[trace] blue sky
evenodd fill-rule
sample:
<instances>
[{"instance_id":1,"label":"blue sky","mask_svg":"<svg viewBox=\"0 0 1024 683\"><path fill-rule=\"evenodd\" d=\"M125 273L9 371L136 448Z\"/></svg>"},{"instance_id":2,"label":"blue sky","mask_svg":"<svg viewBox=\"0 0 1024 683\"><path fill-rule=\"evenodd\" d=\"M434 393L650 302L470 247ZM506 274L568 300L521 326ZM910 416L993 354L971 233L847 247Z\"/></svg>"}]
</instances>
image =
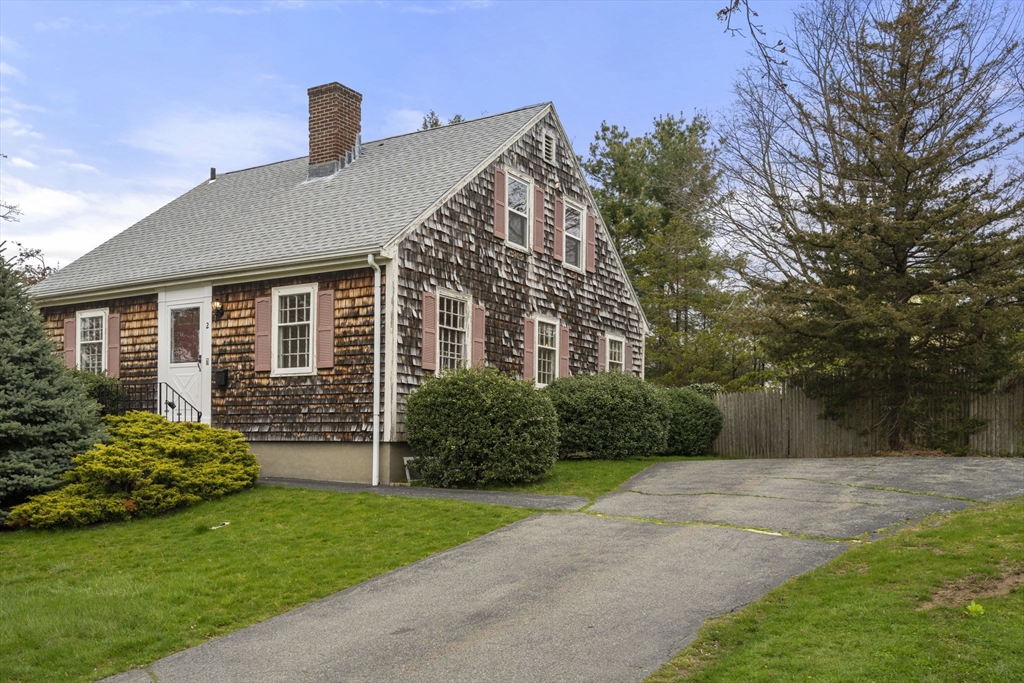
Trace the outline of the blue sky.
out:
<instances>
[{"instance_id":1,"label":"blue sky","mask_svg":"<svg viewBox=\"0 0 1024 683\"><path fill-rule=\"evenodd\" d=\"M728 36L714 15L726 0L682 2L226 2L26 2L0 1L0 150L9 157L0 162L0 195L23 210L21 222L0 224L4 239L43 249L50 263L66 264L205 179L212 165L224 172L307 154L307 87L337 80L363 94L363 140L415 131L427 110L473 118L552 100L578 153L584 154L602 120L626 126L635 135L649 130L655 115L720 111L729 105L735 71L748 62L748 41ZM783 30L797 3L762 0L756 6L767 29Z\"/></svg>"}]
</instances>

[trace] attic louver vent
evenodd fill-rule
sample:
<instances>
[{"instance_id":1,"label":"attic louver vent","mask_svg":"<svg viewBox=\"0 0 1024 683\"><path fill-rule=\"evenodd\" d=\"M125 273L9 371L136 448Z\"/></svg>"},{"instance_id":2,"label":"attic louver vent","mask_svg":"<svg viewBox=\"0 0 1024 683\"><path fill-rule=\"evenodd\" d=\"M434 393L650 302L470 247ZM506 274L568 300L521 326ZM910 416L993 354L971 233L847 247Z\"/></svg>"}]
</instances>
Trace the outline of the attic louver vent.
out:
<instances>
[{"instance_id":1,"label":"attic louver vent","mask_svg":"<svg viewBox=\"0 0 1024 683\"><path fill-rule=\"evenodd\" d=\"M555 164L555 156L556 144L555 137L551 133L545 132L544 135L544 146L543 153L545 161L550 164Z\"/></svg>"}]
</instances>

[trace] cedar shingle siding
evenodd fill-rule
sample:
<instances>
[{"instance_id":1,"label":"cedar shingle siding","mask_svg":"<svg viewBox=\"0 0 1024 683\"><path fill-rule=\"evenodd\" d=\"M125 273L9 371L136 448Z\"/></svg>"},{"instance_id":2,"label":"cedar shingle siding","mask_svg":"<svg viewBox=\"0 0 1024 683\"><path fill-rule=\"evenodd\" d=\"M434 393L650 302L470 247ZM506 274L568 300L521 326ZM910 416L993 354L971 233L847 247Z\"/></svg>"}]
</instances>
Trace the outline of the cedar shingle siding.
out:
<instances>
[{"instance_id":1,"label":"cedar shingle siding","mask_svg":"<svg viewBox=\"0 0 1024 683\"><path fill-rule=\"evenodd\" d=\"M212 347L214 368L228 368L229 381L227 389L214 388L212 396L212 426L239 430L251 441L372 441L371 425L373 346L373 270L362 269L214 287L212 296L223 303L225 314L221 320L213 323ZM319 369L315 375L271 377L270 372L255 372L255 300L259 297L271 297L271 288L315 282L321 290L334 289L334 364L330 369Z\"/></svg>"},{"instance_id":2,"label":"cedar shingle siding","mask_svg":"<svg viewBox=\"0 0 1024 683\"><path fill-rule=\"evenodd\" d=\"M120 380L125 383L157 381L157 344L158 340L157 315L158 310L157 295L152 295L103 300L67 306L48 307L42 309L45 327L58 351L64 350L64 319L75 318L76 311L108 308L110 314L119 314L121 339L120 354Z\"/></svg>"},{"instance_id":3,"label":"cedar shingle siding","mask_svg":"<svg viewBox=\"0 0 1024 683\"><path fill-rule=\"evenodd\" d=\"M440 287L473 295L473 301L486 307L486 364L519 377L523 376L524 348L524 318L534 313L559 318L570 330L569 370L572 374L597 372L598 337L605 332L619 333L636 346L632 371L641 373L642 321L602 225L597 229L595 248L595 274L580 273L555 260L555 198L565 197L595 212L596 207L588 205L584 179L577 174L574 162L564 154L569 145L558 145L554 167L543 159L544 130L557 130L551 114L502 154L497 163L472 180L401 243L399 250L398 314L397 409L394 439L404 440L405 398L420 385L425 372L421 369L422 292ZM508 246L494 231L494 171L501 166L533 179L544 191L544 253L524 252Z\"/></svg>"}]
</instances>

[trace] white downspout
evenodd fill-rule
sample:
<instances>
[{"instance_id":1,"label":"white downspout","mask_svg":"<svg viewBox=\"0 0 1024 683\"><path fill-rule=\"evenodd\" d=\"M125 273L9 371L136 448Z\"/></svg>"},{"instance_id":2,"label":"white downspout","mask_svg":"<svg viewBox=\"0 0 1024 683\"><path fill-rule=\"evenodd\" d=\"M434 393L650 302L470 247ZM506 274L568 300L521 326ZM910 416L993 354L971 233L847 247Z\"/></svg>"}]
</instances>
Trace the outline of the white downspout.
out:
<instances>
[{"instance_id":1,"label":"white downspout","mask_svg":"<svg viewBox=\"0 0 1024 683\"><path fill-rule=\"evenodd\" d=\"M374 365L373 376L373 435L372 458L372 486L380 486L380 364L381 342L380 338L381 316L381 271L379 266L375 261L373 254L369 254L367 259L369 264L374 269L374 325L373 360Z\"/></svg>"}]
</instances>

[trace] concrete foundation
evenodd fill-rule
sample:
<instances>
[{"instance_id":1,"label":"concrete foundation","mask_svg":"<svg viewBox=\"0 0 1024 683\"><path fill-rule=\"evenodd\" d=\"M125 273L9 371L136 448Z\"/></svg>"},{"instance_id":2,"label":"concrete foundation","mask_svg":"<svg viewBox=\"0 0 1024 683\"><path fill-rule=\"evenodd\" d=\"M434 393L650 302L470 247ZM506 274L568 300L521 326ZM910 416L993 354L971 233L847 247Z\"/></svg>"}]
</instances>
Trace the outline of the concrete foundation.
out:
<instances>
[{"instance_id":1,"label":"concrete foundation","mask_svg":"<svg viewBox=\"0 0 1024 683\"><path fill-rule=\"evenodd\" d=\"M372 483L372 443L308 442L250 442L250 447L261 466L261 476L343 482ZM413 455L406 442L385 442L380 444L380 484L398 483L407 481L402 457Z\"/></svg>"}]
</instances>

